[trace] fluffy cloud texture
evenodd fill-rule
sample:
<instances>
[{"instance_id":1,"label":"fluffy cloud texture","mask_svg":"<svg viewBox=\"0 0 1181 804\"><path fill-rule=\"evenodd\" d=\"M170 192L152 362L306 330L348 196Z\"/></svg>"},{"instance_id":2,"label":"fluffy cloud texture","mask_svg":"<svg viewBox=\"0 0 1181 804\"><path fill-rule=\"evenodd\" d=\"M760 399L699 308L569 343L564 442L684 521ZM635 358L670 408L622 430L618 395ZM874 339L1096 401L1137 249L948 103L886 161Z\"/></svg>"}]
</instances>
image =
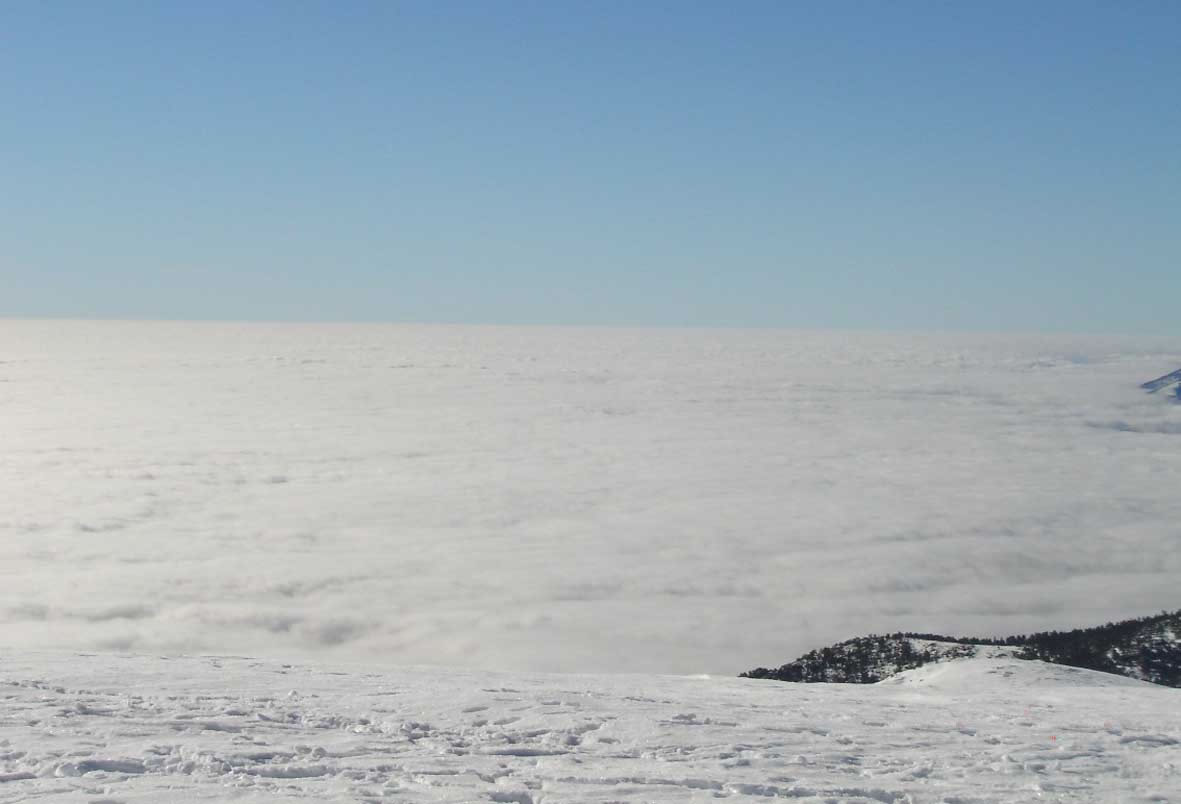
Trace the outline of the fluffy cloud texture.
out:
<instances>
[{"instance_id":1,"label":"fluffy cloud texture","mask_svg":"<svg viewBox=\"0 0 1181 804\"><path fill-rule=\"evenodd\" d=\"M348 658L521 670L730 672L789 660L809 648L870 631L914 630L991 634L1087 624L1181 606L1181 406L1138 390L1137 383L1181 366L1181 339L405 326L43 322L0 322L0 643L11 646Z\"/></svg>"}]
</instances>

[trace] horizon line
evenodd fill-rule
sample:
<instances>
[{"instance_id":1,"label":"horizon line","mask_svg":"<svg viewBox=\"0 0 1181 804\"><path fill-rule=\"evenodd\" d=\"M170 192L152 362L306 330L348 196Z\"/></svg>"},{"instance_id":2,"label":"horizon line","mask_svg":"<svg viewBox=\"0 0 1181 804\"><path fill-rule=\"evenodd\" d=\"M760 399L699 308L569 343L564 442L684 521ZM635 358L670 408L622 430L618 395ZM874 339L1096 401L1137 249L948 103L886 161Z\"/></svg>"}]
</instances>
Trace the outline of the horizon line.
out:
<instances>
[{"instance_id":1,"label":"horizon line","mask_svg":"<svg viewBox=\"0 0 1181 804\"><path fill-rule=\"evenodd\" d=\"M1142 332L1107 330L1031 329L997 329L966 327L939 329L869 326L795 326L787 324L735 324L717 323L701 324L645 322L641 323L510 321L477 321L311 318L286 318L188 317L118 316L96 315L81 316L0 314L0 322L167 324L213 325L217 324L240 325L434 327L504 329L670 330L699 331L768 331L933 336L949 335L1012 336L1022 337L1041 336L1148 338L1167 340L1181 340L1181 332Z\"/></svg>"}]
</instances>

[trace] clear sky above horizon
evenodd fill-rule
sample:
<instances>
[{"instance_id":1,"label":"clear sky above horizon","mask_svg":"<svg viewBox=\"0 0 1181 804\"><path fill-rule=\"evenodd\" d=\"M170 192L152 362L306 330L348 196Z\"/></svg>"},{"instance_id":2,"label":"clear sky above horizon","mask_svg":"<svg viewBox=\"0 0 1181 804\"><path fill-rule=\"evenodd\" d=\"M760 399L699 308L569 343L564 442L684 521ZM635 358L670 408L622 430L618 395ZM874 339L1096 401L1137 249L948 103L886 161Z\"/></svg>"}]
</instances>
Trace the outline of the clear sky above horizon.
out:
<instances>
[{"instance_id":1,"label":"clear sky above horizon","mask_svg":"<svg viewBox=\"0 0 1181 804\"><path fill-rule=\"evenodd\" d=\"M217 3L15 2L0 6L0 316L256 319L1097 331L1181 334L1181 4L1173 2L823 3L755 2Z\"/></svg>"}]
</instances>

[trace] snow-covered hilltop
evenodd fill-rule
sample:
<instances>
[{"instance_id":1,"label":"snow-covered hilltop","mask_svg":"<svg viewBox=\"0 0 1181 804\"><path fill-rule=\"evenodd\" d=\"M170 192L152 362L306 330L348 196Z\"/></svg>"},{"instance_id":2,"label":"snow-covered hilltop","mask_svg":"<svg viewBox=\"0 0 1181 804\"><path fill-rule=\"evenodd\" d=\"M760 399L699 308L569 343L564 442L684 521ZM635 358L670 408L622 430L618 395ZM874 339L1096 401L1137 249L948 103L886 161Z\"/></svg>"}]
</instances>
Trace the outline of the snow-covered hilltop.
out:
<instances>
[{"instance_id":1,"label":"snow-covered hilltop","mask_svg":"<svg viewBox=\"0 0 1181 804\"><path fill-rule=\"evenodd\" d=\"M997 639L954 637L931 634L899 633L883 636L873 635L851 639L811 652L775 669L759 668L743 673L743 677L799 682L875 683L905 670L954 659L976 657L991 658L1006 657L1042 661L1110 673L1173 687L1181 687L1181 610L1082 629L1043 632Z\"/></svg>"},{"instance_id":2,"label":"snow-covered hilltop","mask_svg":"<svg viewBox=\"0 0 1181 804\"><path fill-rule=\"evenodd\" d=\"M387 669L293 665L246 659L62 654L6 654L0 660L0 802L293 801L513 802L789 800L854 802L1167 801L1181 789L1181 692L1116 676L1013 658L969 659L922 667L877 685L777 684L733 678L506 674L430 669Z\"/></svg>"}]
</instances>

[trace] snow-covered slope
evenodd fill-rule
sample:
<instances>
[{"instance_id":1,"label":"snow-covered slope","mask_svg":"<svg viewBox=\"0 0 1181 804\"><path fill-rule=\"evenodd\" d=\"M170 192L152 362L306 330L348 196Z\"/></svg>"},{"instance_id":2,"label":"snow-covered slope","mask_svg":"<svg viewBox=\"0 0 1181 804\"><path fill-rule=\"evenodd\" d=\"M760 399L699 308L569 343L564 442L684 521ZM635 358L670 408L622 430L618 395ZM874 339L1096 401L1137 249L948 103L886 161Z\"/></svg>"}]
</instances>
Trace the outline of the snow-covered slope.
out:
<instances>
[{"instance_id":1,"label":"snow-covered slope","mask_svg":"<svg viewBox=\"0 0 1181 804\"><path fill-rule=\"evenodd\" d=\"M279 801L485 801L522 802L767 800L876 802L1181 801L1181 692L1133 680L1012 658L966 659L919 668L877 685L795 684L729 678L502 674L447 670L298 666L244 658L180 658L61 654L8 654L0 658L0 802Z\"/></svg>"},{"instance_id":2,"label":"snow-covered slope","mask_svg":"<svg viewBox=\"0 0 1181 804\"><path fill-rule=\"evenodd\" d=\"M884 685L907 686L919 686L951 693L972 694L981 689L1000 684L1009 692L1039 688L1052 691L1067 686L1072 688L1091 687L1137 689L1156 686L1143 681L1103 672L999 655L1003 651L1011 649L981 645L981 651L995 651L999 654L993 658L958 659L932 664L902 672L880 683ZM1173 696L1181 705L1181 694L1174 692Z\"/></svg>"},{"instance_id":3,"label":"snow-covered slope","mask_svg":"<svg viewBox=\"0 0 1181 804\"><path fill-rule=\"evenodd\" d=\"M1101 671L1181 689L1181 610L1087 628L1007 637L1001 640L900 633L859 637L812 651L775 669L760 667L742 674L751 678L798 682L876 683L905 670L959 658L992 658L1009 657L1042 661Z\"/></svg>"}]
</instances>

